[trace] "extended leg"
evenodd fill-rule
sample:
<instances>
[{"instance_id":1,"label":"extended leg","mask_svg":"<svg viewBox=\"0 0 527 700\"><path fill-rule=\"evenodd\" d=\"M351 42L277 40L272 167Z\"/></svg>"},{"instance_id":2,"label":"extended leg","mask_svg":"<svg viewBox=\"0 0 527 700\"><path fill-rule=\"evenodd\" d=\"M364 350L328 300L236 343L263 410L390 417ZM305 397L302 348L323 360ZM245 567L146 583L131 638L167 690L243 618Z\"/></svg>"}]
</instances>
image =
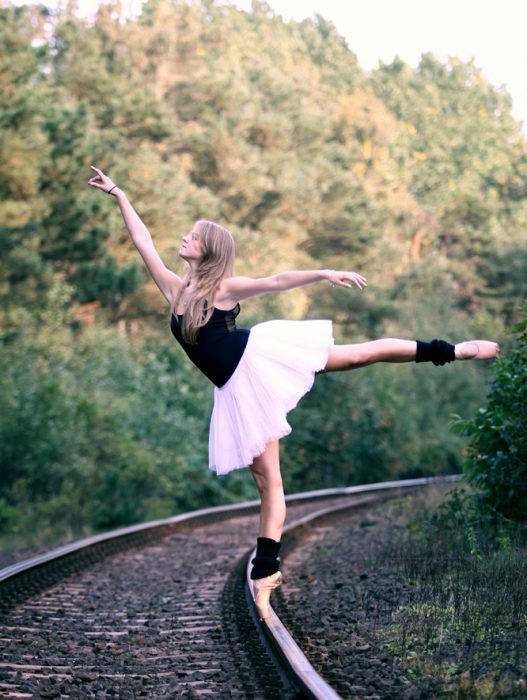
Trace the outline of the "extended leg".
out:
<instances>
[{"instance_id":1,"label":"extended leg","mask_svg":"<svg viewBox=\"0 0 527 700\"><path fill-rule=\"evenodd\" d=\"M259 534L257 541L256 557L252 560L253 568L251 574L257 609L260 619L266 619L269 614L269 600L271 591L281 583L281 574L279 570L280 561L279 556L282 532L285 520L286 510L285 501L279 463L279 441L272 441L267 445L264 453L255 459L251 467L251 471L255 480L261 499Z\"/></svg>"},{"instance_id":2,"label":"extended leg","mask_svg":"<svg viewBox=\"0 0 527 700\"><path fill-rule=\"evenodd\" d=\"M378 362L400 363L416 361L417 355L417 341L404 340L392 338L388 338L357 344L332 346L329 351L328 358L325 371L340 371L358 368ZM453 346L453 359L459 360L476 359L490 359L497 356L500 347L494 342L483 340L473 340L460 343ZM432 360L432 357L425 357L424 359ZM431 345L425 342L426 346Z\"/></svg>"}]
</instances>

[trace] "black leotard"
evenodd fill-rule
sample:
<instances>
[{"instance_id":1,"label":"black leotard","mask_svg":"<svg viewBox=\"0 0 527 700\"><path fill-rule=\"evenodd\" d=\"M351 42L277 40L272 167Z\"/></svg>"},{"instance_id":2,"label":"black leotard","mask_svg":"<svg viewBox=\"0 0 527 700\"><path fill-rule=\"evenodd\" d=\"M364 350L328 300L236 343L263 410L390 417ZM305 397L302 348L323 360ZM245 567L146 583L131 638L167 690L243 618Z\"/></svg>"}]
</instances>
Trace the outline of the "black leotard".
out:
<instances>
[{"instance_id":1,"label":"black leotard","mask_svg":"<svg viewBox=\"0 0 527 700\"><path fill-rule=\"evenodd\" d=\"M237 328L235 319L241 309L238 303L233 309L226 311L215 308L210 319L199 331L197 344L193 345L186 343L182 335L180 325L181 316L177 316L173 312L171 319L171 331L194 364L218 387L222 387L231 377L239 363L247 344L250 330L242 328Z\"/></svg>"}]
</instances>

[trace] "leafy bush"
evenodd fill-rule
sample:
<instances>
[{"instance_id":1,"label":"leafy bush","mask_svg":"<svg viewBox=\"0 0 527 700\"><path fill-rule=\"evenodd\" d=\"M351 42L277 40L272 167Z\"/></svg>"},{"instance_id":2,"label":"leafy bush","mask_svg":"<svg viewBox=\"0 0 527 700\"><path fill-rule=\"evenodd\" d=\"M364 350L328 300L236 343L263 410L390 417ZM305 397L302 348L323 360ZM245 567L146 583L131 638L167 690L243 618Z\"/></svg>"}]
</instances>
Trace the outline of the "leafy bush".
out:
<instances>
[{"instance_id":1,"label":"leafy bush","mask_svg":"<svg viewBox=\"0 0 527 700\"><path fill-rule=\"evenodd\" d=\"M512 329L519 334L517 345L508 358L499 359L494 366L494 375L486 408L481 408L475 417L466 421L457 420L456 427L470 437L470 441L464 466L465 479L475 488L480 504L485 508L489 508L509 519L527 523L527 303L523 308L524 320Z\"/></svg>"}]
</instances>

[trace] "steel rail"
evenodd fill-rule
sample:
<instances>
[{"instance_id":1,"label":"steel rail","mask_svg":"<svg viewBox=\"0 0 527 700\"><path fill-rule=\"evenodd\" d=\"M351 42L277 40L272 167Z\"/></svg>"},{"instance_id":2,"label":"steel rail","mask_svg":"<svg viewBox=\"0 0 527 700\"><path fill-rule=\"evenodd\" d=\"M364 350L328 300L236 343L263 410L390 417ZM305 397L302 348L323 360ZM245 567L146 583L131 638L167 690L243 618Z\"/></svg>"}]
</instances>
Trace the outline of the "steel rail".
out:
<instances>
[{"instance_id":1,"label":"steel rail","mask_svg":"<svg viewBox=\"0 0 527 700\"><path fill-rule=\"evenodd\" d=\"M246 594L252 609L252 615L259 627L262 638L271 652L280 671L284 672L294 686L311 700L342 700L333 688L318 674L276 613L270 605L269 618L259 621L250 576L252 559L256 554L256 547L249 553L246 571ZM379 483L325 490L326 496L363 494L347 504L324 508L297 520L285 527L283 533L286 537L304 526L329 515L333 515L346 510L382 499L385 493L392 495L394 491L403 491L439 483L453 482L460 479L459 474L450 476L423 478ZM317 498L321 491L315 491L302 494L306 498Z\"/></svg>"},{"instance_id":2,"label":"steel rail","mask_svg":"<svg viewBox=\"0 0 527 700\"><path fill-rule=\"evenodd\" d=\"M117 549L110 546L116 542L122 545L132 545L141 540L141 536L153 534L156 538L164 530L168 532L179 525L193 521L206 520L231 514L256 511L260 504L259 499L240 503L196 510L162 519L150 521L83 538L40 555L15 563L0 570L0 595L6 582L12 582L18 577L30 571L43 568L47 565L99 547L103 545L111 545L104 550L108 555ZM288 495L285 499L287 503L291 503L335 497L335 498L357 493L416 485L429 482L434 479L453 480L460 478L458 475L451 477L434 477L430 479L418 479L378 483L366 485L327 489Z\"/></svg>"}]
</instances>

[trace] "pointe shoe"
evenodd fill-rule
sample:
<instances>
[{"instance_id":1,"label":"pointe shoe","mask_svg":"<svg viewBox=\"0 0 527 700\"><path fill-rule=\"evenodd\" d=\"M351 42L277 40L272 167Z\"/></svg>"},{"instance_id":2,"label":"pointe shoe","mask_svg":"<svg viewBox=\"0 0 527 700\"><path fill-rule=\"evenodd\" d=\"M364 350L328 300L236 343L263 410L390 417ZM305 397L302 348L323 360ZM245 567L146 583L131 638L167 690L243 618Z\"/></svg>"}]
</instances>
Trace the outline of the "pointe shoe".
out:
<instances>
[{"instance_id":1,"label":"pointe shoe","mask_svg":"<svg viewBox=\"0 0 527 700\"><path fill-rule=\"evenodd\" d=\"M282 583L282 573L279 571L271 575L260 579L253 580L253 590L255 598L255 602L259 619L262 620L269 618L269 600L271 592Z\"/></svg>"},{"instance_id":2,"label":"pointe shoe","mask_svg":"<svg viewBox=\"0 0 527 700\"><path fill-rule=\"evenodd\" d=\"M499 355L500 349L498 344L494 342L485 340L470 340L455 345L455 356L456 360L467 360L471 359L480 360L492 359Z\"/></svg>"}]
</instances>

